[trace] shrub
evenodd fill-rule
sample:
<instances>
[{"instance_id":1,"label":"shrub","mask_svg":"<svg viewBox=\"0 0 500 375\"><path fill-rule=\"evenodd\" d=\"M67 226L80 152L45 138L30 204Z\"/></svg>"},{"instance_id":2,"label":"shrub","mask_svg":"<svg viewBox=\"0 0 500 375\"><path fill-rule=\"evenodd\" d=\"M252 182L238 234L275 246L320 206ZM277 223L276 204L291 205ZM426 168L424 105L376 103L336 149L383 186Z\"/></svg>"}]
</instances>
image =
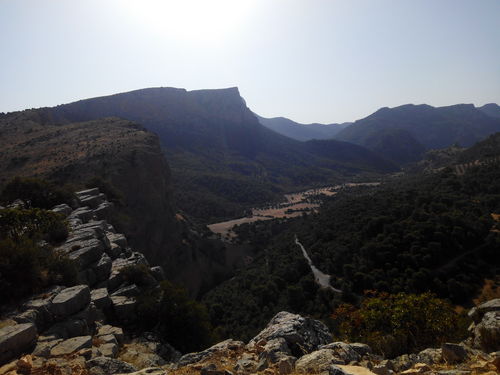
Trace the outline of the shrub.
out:
<instances>
[{"instance_id":1,"label":"shrub","mask_svg":"<svg viewBox=\"0 0 500 375\"><path fill-rule=\"evenodd\" d=\"M8 238L17 241L24 237L36 240L42 239L52 243L56 243L62 241L67 238L68 232L68 228L67 223L62 215L51 211L36 208L26 209L10 208L12 209L4 209L0 210L0 238Z\"/></svg>"},{"instance_id":2,"label":"shrub","mask_svg":"<svg viewBox=\"0 0 500 375\"><path fill-rule=\"evenodd\" d=\"M33 207L49 209L58 204L65 203L71 205L75 197L73 193L65 189L56 186L50 182L41 179L33 178L25 178L17 177L6 184L0 195L0 202L6 204L18 199L24 200L28 207Z\"/></svg>"},{"instance_id":3,"label":"shrub","mask_svg":"<svg viewBox=\"0 0 500 375\"><path fill-rule=\"evenodd\" d=\"M338 333L342 338L352 341L359 341L367 343L378 353L388 357L393 357L401 354L420 350L438 345L446 341L463 339L466 335L466 319L455 312L453 306L447 302L437 298L432 293L416 294L404 294L373 293L363 300L359 309L349 304L344 304L338 307L332 316L336 320Z\"/></svg>"}]
</instances>

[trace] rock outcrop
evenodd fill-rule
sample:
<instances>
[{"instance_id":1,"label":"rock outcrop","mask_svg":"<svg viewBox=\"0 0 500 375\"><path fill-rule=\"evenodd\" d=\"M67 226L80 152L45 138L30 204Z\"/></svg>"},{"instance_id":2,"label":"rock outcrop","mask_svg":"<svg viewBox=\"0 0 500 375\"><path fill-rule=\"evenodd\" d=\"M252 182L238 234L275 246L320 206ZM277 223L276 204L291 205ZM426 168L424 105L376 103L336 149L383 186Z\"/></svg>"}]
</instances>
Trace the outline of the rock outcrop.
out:
<instances>
[{"instance_id":1,"label":"rock outcrop","mask_svg":"<svg viewBox=\"0 0 500 375\"><path fill-rule=\"evenodd\" d=\"M127 240L122 234L116 233L113 227L103 217L99 207L109 203L97 187L76 193L80 205L86 203L91 205L72 209L65 205L55 206L54 211L66 215L70 228L70 235L57 249L75 261L82 284L70 287L55 286L41 295L29 297L16 311L9 312L10 324L0 330L0 365L21 355L30 353L38 359L32 365L41 368L54 359L71 356L86 350L88 359L99 357L116 358L119 349L124 343L124 334L122 328L103 323L110 321L125 325L135 318L136 296L148 288L157 287L163 273L161 267L155 266L145 286L139 287L123 278L122 273L126 268L141 265L146 271L150 268L145 256L127 246ZM129 371L136 371L135 367L129 367ZM112 361L110 366L118 363Z\"/></svg>"}]
</instances>

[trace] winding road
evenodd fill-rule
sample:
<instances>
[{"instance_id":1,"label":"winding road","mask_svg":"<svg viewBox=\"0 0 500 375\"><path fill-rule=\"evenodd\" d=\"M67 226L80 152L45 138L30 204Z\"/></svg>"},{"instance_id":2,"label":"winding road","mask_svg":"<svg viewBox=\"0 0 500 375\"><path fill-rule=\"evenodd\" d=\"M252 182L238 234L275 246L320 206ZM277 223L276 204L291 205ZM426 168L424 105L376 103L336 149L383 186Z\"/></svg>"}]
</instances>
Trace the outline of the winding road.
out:
<instances>
[{"instance_id":1,"label":"winding road","mask_svg":"<svg viewBox=\"0 0 500 375\"><path fill-rule=\"evenodd\" d=\"M342 293L342 291L330 285L331 276L320 271L312 262L312 261L304 247L299 241L297 236L295 236L295 242L301 249L304 257L307 261L314 275L315 281L323 288L327 288L337 293Z\"/></svg>"}]
</instances>

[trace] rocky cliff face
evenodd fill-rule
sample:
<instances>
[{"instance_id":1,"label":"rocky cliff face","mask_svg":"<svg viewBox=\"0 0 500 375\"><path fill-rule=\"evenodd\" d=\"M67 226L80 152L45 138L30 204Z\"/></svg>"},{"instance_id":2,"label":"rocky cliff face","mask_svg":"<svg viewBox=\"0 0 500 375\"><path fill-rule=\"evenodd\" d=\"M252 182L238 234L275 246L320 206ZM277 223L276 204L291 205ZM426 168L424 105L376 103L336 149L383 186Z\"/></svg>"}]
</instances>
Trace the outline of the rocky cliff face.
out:
<instances>
[{"instance_id":1,"label":"rocky cliff face","mask_svg":"<svg viewBox=\"0 0 500 375\"><path fill-rule=\"evenodd\" d=\"M157 135L132 122L116 118L108 118L84 122L55 125L49 111L41 110L29 110L5 115L0 120L0 130L3 148L0 152L0 185L15 176L48 178L59 183L82 187L89 180L96 177L108 182L123 195L122 204L115 207L115 214L111 220L119 230L126 234L131 245L145 253L151 263L163 265L170 279L187 286L194 296L205 285L213 283L214 274L227 272L224 251L217 242L206 243L187 221L176 215L172 206L170 170L161 149ZM216 258L207 249L222 252Z\"/></svg>"}]
</instances>

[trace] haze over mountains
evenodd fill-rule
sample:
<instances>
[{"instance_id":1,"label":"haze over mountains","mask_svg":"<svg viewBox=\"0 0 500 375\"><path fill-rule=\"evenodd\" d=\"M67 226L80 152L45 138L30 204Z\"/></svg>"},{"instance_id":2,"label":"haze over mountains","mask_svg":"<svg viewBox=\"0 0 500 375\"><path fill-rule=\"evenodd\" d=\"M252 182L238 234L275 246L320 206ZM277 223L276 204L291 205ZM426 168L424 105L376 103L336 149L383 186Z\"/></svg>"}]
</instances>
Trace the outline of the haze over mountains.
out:
<instances>
[{"instance_id":1,"label":"haze over mountains","mask_svg":"<svg viewBox=\"0 0 500 375\"><path fill-rule=\"evenodd\" d=\"M322 141L318 148L316 143L300 142L278 134L261 125L255 116L247 107L237 88L189 91L172 88L151 88L103 97L84 100L43 110L47 118L56 123L85 121L114 116L140 123L149 130L158 134L171 168L179 206L193 216L206 219L242 215L245 207L279 199L283 191L315 185L322 185L339 182L344 178L361 173L384 173L397 170L395 165L361 146L334 140Z\"/></svg>"},{"instance_id":2,"label":"haze over mountains","mask_svg":"<svg viewBox=\"0 0 500 375\"><path fill-rule=\"evenodd\" d=\"M339 124L320 124L316 123L310 124L302 124L286 118L284 117L266 118L256 115L260 123L268 128L288 137L301 141L306 141L314 139L331 139L343 129L351 124L350 122Z\"/></svg>"},{"instance_id":3,"label":"haze over mountains","mask_svg":"<svg viewBox=\"0 0 500 375\"><path fill-rule=\"evenodd\" d=\"M481 140L493 133L500 131L500 120L484 112L497 113L491 106L477 108L470 104L461 104L443 107L434 107L427 105L415 105L410 104L392 108L382 108L366 118L357 121L337 134L336 139L362 145L384 156L399 165L403 165L421 159L423 154L427 150L445 148L453 144L458 144L463 147L468 147Z\"/></svg>"}]
</instances>

